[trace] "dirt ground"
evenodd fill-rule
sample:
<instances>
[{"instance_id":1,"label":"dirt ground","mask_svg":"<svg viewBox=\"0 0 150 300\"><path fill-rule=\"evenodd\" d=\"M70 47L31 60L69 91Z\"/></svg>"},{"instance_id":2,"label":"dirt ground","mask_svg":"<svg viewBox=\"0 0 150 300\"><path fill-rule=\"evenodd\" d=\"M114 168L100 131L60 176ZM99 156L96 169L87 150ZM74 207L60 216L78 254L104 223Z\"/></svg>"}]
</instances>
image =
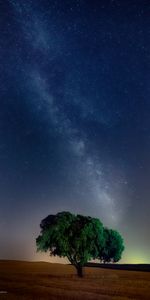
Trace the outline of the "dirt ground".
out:
<instances>
[{"instance_id":1,"label":"dirt ground","mask_svg":"<svg viewBox=\"0 0 150 300\"><path fill-rule=\"evenodd\" d=\"M58 299L61 300L86 300L90 299L93 300L100 299L111 300L142 299L140 300L150 299L150 272L119 270L113 270L97 268L87 267L84 270L84 278L80 279L76 276L76 272L73 266L67 265L55 264L40 262L27 262L5 261L0 261L0 300L4 300L8 299L13 300L28 300L32 299L37 300L42 299L49 300L47 299L54 300Z\"/></svg>"}]
</instances>

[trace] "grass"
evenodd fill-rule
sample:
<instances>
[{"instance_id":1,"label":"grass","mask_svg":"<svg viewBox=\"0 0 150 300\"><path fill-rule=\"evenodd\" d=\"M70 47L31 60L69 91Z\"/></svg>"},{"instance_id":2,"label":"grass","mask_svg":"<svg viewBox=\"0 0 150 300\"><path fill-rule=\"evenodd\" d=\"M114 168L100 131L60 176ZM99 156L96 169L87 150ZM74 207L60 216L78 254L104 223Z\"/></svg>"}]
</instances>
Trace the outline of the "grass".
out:
<instances>
[{"instance_id":1,"label":"grass","mask_svg":"<svg viewBox=\"0 0 150 300\"><path fill-rule=\"evenodd\" d=\"M69 265L54 264L41 262L28 262L6 261L0 261L0 291L7 291L7 294L0 294L0 299L4 300L8 299L13 300L38 300L42 299L47 300L57 300L55 299L64 300L89 300L87 299L96 300L96 299L113 300L140 299L150 299L150 272L133 271L123 270L114 270L98 268L87 267L84 269L85 275L83 279L81 279L76 276L76 272L73 266Z\"/></svg>"}]
</instances>

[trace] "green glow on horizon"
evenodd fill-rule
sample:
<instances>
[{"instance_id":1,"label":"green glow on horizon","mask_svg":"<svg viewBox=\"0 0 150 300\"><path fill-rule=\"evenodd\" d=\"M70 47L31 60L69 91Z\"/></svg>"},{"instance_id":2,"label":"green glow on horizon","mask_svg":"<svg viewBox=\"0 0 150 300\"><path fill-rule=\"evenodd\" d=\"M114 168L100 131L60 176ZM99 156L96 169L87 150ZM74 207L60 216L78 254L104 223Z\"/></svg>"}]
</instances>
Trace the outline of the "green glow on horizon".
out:
<instances>
[{"instance_id":1,"label":"green glow on horizon","mask_svg":"<svg viewBox=\"0 0 150 300\"><path fill-rule=\"evenodd\" d=\"M146 264L150 263L150 261L147 255L141 251L136 250L134 251L133 249L132 251L127 254L127 255L123 257L122 261L124 262L122 263L137 264Z\"/></svg>"}]
</instances>

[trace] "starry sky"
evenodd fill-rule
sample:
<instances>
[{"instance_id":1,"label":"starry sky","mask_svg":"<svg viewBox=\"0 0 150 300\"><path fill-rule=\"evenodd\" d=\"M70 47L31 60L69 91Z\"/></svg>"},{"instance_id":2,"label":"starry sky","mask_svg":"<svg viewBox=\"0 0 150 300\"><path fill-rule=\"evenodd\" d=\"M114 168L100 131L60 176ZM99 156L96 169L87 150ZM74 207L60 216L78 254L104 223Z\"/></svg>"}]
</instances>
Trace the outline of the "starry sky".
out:
<instances>
[{"instance_id":1,"label":"starry sky","mask_svg":"<svg viewBox=\"0 0 150 300\"><path fill-rule=\"evenodd\" d=\"M124 238L126 249L121 262L139 262L146 263L150 262L150 232L150 105L150 91L149 87L150 65L150 0L144 0L27 0L0 0L0 167L0 257L7 259L21 259L36 260L49 258L36 253L35 239L39 232L39 222L49 214L56 213L64 210L100 218L105 225L120 231Z\"/></svg>"}]
</instances>

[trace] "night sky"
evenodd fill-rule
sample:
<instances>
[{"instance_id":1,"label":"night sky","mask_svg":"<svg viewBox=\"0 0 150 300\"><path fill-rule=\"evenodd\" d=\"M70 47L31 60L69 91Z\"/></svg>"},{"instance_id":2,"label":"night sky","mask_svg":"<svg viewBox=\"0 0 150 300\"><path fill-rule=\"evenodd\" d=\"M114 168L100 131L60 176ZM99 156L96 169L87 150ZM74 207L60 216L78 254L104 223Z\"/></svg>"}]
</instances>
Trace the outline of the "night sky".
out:
<instances>
[{"instance_id":1,"label":"night sky","mask_svg":"<svg viewBox=\"0 0 150 300\"><path fill-rule=\"evenodd\" d=\"M64 210L100 218L105 225L118 230L124 237L126 248L121 262L137 262L146 263L150 262L150 130L150 87L149 83L150 71L150 0L56 0L0 0L0 205L0 258L15 259L41 260L47 257L36 253L35 239L39 233L39 225L41 220L49 214L56 213Z\"/></svg>"}]
</instances>

